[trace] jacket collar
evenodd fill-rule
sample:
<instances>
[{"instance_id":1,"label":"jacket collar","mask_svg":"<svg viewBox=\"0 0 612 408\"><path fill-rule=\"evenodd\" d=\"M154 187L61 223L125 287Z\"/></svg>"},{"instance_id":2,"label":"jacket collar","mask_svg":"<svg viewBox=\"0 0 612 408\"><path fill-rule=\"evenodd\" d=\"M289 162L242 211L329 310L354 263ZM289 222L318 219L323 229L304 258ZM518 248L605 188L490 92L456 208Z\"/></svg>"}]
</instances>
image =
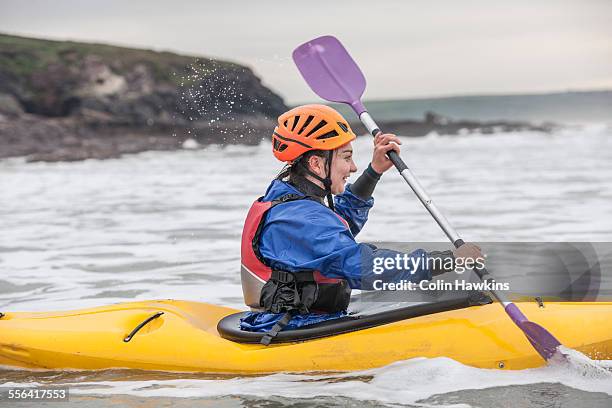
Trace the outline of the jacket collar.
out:
<instances>
[{"instance_id":1,"label":"jacket collar","mask_svg":"<svg viewBox=\"0 0 612 408\"><path fill-rule=\"evenodd\" d=\"M322 188L304 177L295 177L287 183L289 183L292 186L305 195L317 198L319 201L323 202L323 200L326 195L326 191Z\"/></svg>"}]
</instances>

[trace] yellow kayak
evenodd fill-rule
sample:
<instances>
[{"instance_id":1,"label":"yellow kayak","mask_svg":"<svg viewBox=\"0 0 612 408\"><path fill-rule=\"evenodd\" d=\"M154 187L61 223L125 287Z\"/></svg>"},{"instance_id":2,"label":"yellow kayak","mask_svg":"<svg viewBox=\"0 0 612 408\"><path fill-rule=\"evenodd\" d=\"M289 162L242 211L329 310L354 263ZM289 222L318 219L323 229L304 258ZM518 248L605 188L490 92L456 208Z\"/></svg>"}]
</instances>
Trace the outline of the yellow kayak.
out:
<instances>
[{"instance_id":1,"label":"yellow kayak","mask_svg":"<svg viewBox=\"0 0 612 408\"><path fill-rule=\"evenodd\" d=\"M0 317L0 365L34 369L81 369L92 370L114 368L192 372L251 374L255 373L360 370L383 366L396 361L419 357L448 357L467 365L483 368L523 369L540 366L545 363L521 332L506 315L500 304L489 304L459 308L422 315L412 313L413 317L389 323L381 322L372 326L306 340L287 340L269 345L239 343L221 336L217 327L220 320L239 311L233 309L199 302L161 300L126 303L67 312L21 313L6 313ZM598 360L612 360L612 302L548 302L542 306L535 302L524 302L517 304L528 318L548 329L564 344Z\"/></svg>"}]
</instances>

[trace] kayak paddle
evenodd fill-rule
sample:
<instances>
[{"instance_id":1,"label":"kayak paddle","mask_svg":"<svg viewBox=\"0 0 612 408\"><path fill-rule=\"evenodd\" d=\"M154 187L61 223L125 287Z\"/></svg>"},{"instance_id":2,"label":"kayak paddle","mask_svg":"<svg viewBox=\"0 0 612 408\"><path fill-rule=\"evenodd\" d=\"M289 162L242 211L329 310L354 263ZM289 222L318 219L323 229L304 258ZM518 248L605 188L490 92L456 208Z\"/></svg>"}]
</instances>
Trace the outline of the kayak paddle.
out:
<instances>
[{"instance_id":1,"label":"kayak paddle","mask_svg":"<svg viewBox=\"0 0 612 408\"><path fill-rule=\"evenodd\" d=\"M366 87L366 80L361 70L338 39L332 36L323 36L307 42L296 48L293 53L293 59L304 79L315 93L326 100L350 105L370 133L375 136L381 131L367 111L361 100ZM495 291L489 291L503 306L506 312L513 321L523 332L531 344L545 360L550 360L555 354L561 353L558 348L561 344L554 336L541 326L528 320L515 304L507 299L504 295ZM395 151L390 151L387 155L404 179L456 248L460 247L464 242L456 231L436 206L410 169ZM473 269L481 280L485 281L486 269Z\"/></svg>"}]
</instances>

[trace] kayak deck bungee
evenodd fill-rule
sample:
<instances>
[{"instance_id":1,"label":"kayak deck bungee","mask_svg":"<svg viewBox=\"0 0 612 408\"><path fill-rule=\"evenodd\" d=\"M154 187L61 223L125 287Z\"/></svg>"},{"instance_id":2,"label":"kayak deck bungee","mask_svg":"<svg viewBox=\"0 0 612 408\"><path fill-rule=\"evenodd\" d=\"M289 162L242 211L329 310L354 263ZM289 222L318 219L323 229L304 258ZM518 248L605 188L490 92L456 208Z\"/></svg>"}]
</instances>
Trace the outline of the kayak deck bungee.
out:
<instances>
[{"instance_id":1,"label":"kayak deck bungee","mask_svg":"<svg viewBox=\"0 0 612 408\"><path fill-rule=\"evenodd\" d=\"M221 337L216 327L223 318L240 311L229 308L200 302L160 300L133 302L66 312L13 313L7 311L0 319L0 365L33 369L79 369L92 370L116 368L192 372L253 374L257 373L360 370L383 366L396 361L419 357L448 357L467 365L484 368L522 369L541 366L546 363L529 343L523 333L507 316L500 304L486 304L422 315L341 334L304 341L265 345L239 343ZM612 302L544 302L544 308L532 301L518 304L530 319L551 329L564 344L598 360L612 360Z\"/></svg>"}]
</instances>

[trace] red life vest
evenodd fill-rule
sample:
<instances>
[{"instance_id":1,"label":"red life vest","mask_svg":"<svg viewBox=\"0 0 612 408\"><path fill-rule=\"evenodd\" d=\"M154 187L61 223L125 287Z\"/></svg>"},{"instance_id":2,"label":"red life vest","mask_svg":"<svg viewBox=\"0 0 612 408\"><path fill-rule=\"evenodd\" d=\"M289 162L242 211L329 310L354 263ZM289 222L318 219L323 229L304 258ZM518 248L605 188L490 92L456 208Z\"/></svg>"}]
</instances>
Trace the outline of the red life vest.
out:
<instances>
[{"instance_id":1,"label":"red life vest","mask_svg":"<svg viewBox=\"0 0 612 408\"><path fill-rule=\"evenodd\" d=\"M262 201L261 197L253 203L247 215L244 225L241 242L241 278L243 293L246 305L254 309L266 309L262 303L262 290L264 286L271 278L273 274L272 268L268 266L259 252L259 241L266 213L275 206L280 204L303 199L308 199L308 197L295 194L290 194L273 201ZM345 309L350 299L350 288L347 281L340 279L327 278L318 271L310 271L311 277L306 280L312 279L318 287L313 306L313 310L328 312L334 312ZM349 228L348 222L338 215L345 226ZM303 272L296 274L286 271L280 271L292 275L300 275L305 273Z\"/></svg>"}]
</instances>

